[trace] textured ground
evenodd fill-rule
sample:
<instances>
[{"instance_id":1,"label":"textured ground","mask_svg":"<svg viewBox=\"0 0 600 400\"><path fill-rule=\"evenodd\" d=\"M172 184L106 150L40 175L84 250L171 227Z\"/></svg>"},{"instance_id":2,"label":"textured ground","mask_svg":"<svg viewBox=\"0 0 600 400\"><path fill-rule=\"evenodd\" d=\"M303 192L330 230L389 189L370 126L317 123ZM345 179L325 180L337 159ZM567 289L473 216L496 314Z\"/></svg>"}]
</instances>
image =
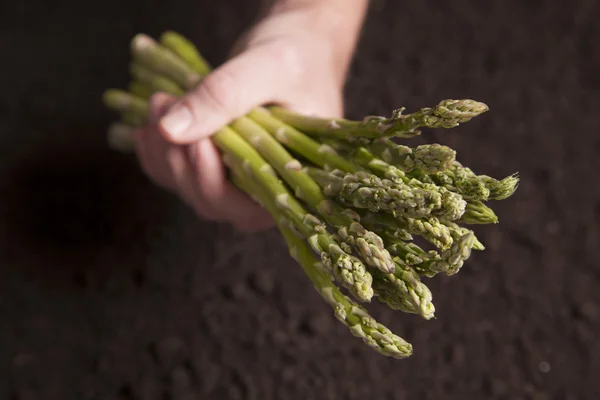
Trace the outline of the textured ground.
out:
<instances>
[{"instance_id":1,"label":"textured ground","mask_svg":"<svg viewBox=\"0 0 600 400\"><path fill-rule=\"evenodd\" d=\"M472 97L490 104L491 112L456 131L426 135L420 140L439 141L458 149L460 159L482 173L501 176L520 170L524 183L513 199L497 206L502 224L478 230L489 251L477 254L458 276L431 281L438 319L427 322L374 305L374 314L415 345L415 355L402 363L378 356L349 335L337 322L302 273L288 257L279 237L273 232L251 237L239 237L223 227L200 223L174 199L151 186L138 171L133 160L107 151L102 133L112 117L98 102L102 89L126 83L127 42L135 32L158 33L172 27L195 39L212 63L222 62L233 39L252 21L254 1L107 1L101 2L4 2L0 7L0 52L2 59L0 106L0 375L0 399L31 400L265 399L596 399L600 391L600 273L596 253L600 237L600 187L597 183L600 96L599 3L592 0L556 1L374 1L348 87L348 114L357 117L367 113L386 113L402 104L414 109L448 97Z\"/></svg>"}]
</instances>

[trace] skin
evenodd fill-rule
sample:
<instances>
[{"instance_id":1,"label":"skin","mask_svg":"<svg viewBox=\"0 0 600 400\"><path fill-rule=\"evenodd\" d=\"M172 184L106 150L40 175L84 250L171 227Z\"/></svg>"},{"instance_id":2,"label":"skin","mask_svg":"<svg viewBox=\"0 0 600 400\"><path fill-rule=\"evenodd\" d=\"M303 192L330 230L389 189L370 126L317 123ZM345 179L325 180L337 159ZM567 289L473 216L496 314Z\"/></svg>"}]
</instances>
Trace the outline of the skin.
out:
<instances>
[{"instance_id":1,"label":"skin","mask_svg":"<svg viewBox=\"0 0 600 400\"><path fill-rule=\"evenodd\" d=\"M203 219L228 223L245 232L258 231L272 227L274 223L268 213L230 183L218 152L209 137L217 130L256 107L267 104L277 104L299 112L329 117L341 117L343 113L343 86L367 9L367 0L278 0L269 5L264 16L239 39L229 60L206 77L195 89L179 99L160 93L151 98L149 123L135 133L134 142L136 154L144 171L155 183L177 195Z\"/></svg>"}]
</instances>

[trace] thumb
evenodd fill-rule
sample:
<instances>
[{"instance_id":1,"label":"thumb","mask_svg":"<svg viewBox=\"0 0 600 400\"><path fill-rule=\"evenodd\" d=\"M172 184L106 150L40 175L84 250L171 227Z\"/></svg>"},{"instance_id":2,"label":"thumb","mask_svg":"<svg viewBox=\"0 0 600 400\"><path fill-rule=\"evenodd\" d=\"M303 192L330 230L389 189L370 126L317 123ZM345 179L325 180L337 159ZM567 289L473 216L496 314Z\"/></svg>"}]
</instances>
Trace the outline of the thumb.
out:
<instances>
[{"instance_id":1,"label":"thumb","mask_svg":"<svg viewBox=\"0 0 600 400\"><path fill-rule=\"evenodd\" d=\"M160 119L159 126L165 138L170 141L181 144L190 143L211 135L235 119L244 115L256 107L279 100L279 94L292 84L299 75L297 55L293 49L285 44L275 43L252 48L232 59L204 78L199 85L184 96Z\"/></svg>"}]
</instances>

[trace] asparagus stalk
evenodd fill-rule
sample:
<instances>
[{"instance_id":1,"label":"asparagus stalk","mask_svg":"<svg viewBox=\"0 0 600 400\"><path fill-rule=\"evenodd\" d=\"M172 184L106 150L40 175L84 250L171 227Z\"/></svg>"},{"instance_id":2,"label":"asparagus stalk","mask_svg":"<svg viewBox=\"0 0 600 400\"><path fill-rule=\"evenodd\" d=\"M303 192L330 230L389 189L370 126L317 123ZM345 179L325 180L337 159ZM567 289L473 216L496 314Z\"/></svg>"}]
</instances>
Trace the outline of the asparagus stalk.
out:
<instances>
[{"instance_id":1,"label":"asparagus stalk","mask_svg":"<svg viewBox=\"0 0 600 400\"><path fill-rule=\"evenodd\" d=\"M165 31L160 37L159 41L160 43L179 57L194 71L201 76L204 76L211 72L211 68L209 64L201 55L194 44L183 36L173 31Z\"/></svg>"},{"instance_id":2,"label":"asparagus stalk","mask_svg":"<svg viewBox=\"0 0 600 400\"><path fill-rule=\"evenodd\" d=\"M480 201L476 200L467 203L465 211L461 218L458 221L469 224L483 224L498 223L498 218L492 209Z\"/></svg>"},{"instance_id":3,"label":"asparagus stalk","mask_svg":"<svg viewBox=\"0 0 600 400\"><path fill-rule=\"evenodd\" d=\"M409 172L416 169L422 170L426 173L434 173L443 171L449 168L452 162L455 161L456 152L448 147L438 144L432 144L420 145L414 150L407 146L397 144L388 139L380 139L372 142L368 147L374 155L402 170L402 171Z\"/></svg>"},{"instance_id":4,"label":"asparagus stalk","mask_svg":"<svg viewBox=\"0 0 600 400\"><path fill-rule=\"evenodd\" d=\"M140 81L134 80L128 86L128 91L134 95L141 98L148 99L154 94L155 90L149 85L145 83Z\"/></svg>"},{"instance_id":5,"label":"asparagus stalk","mask_svg":"<svg viewBox=\"0 0 600 400\"><path fill-rule=\"evenodd\" d=\"M158 74L175 82L181 88L185 90L189 90L199 83L202 77L201 75L189 67L181 58L171 51L164 47L158 45L153 39L146 35L142 34L138 34L133 39L131 43L131 49L135 62L145 66L152 66L151 70Z\"/></svg>"},{"instance_id":6,"label":"asparagus stalk","mask_svg":"<svg viewBox=\"0 0 600 400\"><path fill-rule=\"evenodd\" d=\"M511 196L517 189L519 182L518 174L514 174L500 180L484 175L476 175L471 169L456 165L447 170L427 175L424 171L413 171L408 175L422 181L441 186L459 194L466 200L478 200L482 201L491 200L503 200Z\"/></svg>"},{"instance_id":7,"label":"asparagus stalk","mask_svg":"<svg viewBox=\"0 0 600 400\"><path fill-rule=\"evenodd\" d=\"M301 266L317 290L328 304L334 308L336 318L350 329L351 333L382 355L389 356L399 359L409 357L413 351L412 345L391 332L388 328L378 322L363 308L341 293L335 285L328 279L306 243L297 237L278 216L280 212L269 195L262 193L261 188L255 185L248 176L234 174L234 182L242 188L246 187L246 191L255 194L259 200L270 212L274 216L280 231L284 237L290 250L290 254Z\"/></svg>"},{"instance_id":8,"label":"asparagus stalk","mask_svg":"<svg viewBox=\"0 0 600 400\"><path fill-rule=\"evenodd\" d=\"M326 144L321 143L309 137L303 133L273 117L271 113L265 108L260 107L251 111L248 116L265 129L272 135L282 144L298 154L300 154L314 164L325 169L338 169L346 172L353 173L363 169L337 154L334 148Z\"/></svg>"},{"instance_id":9,"label":"asparagus stalk","mask_svg":"<svg viewBox=\"0 0 600 400\"><path fill-rule=\"evenodd\" d=\"M441 195L437 192L413 188L387 180L383 180L369 173L361 172L349 174L338 171L327 171L316 168L307 168L308 173L323 187L327 196L334 197L344 205L351 207L368 209L373 212L384 211L397 213L413 217L423 217L431 214L442 206Z\"/></svg>"},{"instance_id":10,"label":"asparagus stalk","mask_svg":"<svg viewBox=\"0 0 600 400\"><path fill-rule=\"evenodd\" d=\"M296 192L297 197L302 198L311 208L316 209L325 221L336 229L342 240L358 252L367 264L388 273L394 268L391 256L384 247L383 242L375 233L366 230L358 221L343 213L343 209L323 195L321 189L315 182L302 168L300 162L292 157L271 135L250 119L242 117L232 123L232 127L243 137L252 144L265 159L276 169L286 182L292 186Z\"/></svg>"},{"instance_id":11,"label":"asparagus stalk","mask_svg":"<svg viewBox=\"0 0 600 400\"><path fill-rule=\"evenodd\" d=\"M308 134L319 136L324 136L335 139L350 141L361 139L375 139L385 137L411 137L420 133L416 130L423 127L434 128L453 128L487 111L488 107L483 103L468 99L464 100L449 100L442 100L438 105L432 108L424 108L411 114L403 115L404 108L395 110L391 117L371 116L365 118L361 121L354 121L346 119L337 119L314 117L303 115L278 107L270 108L273 115L282 121Z\"/></svg>"}]
</instances>

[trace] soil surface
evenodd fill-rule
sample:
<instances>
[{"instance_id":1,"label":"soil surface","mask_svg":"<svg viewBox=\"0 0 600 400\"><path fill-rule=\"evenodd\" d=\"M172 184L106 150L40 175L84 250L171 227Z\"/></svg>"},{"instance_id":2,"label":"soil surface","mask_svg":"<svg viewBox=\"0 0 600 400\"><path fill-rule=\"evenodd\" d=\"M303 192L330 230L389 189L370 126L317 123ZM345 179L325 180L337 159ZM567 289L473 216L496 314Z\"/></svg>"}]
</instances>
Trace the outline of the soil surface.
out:
<instances>
[{"instance_id":1,"label":"soil surface","mask_svg":"<svg viewBox=\"0 0 600 400\"><path fill-rule=\"evenodd\" d=\"M486 102L492 111L454 131L425 133L413 143L438 141L457 149L460 160L480 173L500 177L519 170L523 183L513 199L495 205L502 223L477 230L488 251L476 254L457 276L430 280L438 317L430 322L372 304L374 315L415 345L415 354L404 362L385 358L371 351L340 325L293 261L276 231L244 237L223 226L200 222L178 200L154 187L140 172L134 159L107 150L104 138L105 126L116 117L101 106L100 95L106 87L123 87L127 81L128 41L137 31L155 35L173 28L194 39L214 65L222 62L235 39L255 18L256 1L123 1L80 2L60 1L5 1L0 7L0 88L0 354L0 399L23 400L282 399L597 399L600 393L600 268L596 259L600 235L600 187L598 180L600 85L600 3L593 0L553 1L373 1L347 88L347 115L385 114L402 105L411 109L432 105L445 98L473 98Z\"/></svg>"}]
</instances>

